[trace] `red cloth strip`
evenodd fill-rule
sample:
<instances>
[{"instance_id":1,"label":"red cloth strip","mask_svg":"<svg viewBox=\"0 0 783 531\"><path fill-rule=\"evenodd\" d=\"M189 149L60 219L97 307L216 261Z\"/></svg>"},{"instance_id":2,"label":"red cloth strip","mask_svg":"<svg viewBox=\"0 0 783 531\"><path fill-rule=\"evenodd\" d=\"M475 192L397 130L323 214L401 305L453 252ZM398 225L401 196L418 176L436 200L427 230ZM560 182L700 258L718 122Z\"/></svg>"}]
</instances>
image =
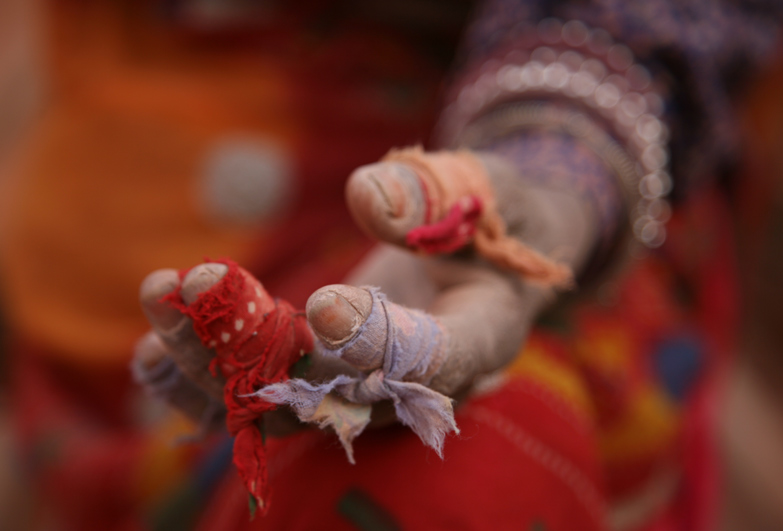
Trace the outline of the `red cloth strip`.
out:
<instances>
[{"instance_id":1,"label":"red cloth strip","mask_svg":"<svg viewBox=\"0 0 783 531\"><path fill-rule=\"evenodd\" d=\"M192 318L196 332L204 346L215 350L216 356L210 367L215 375L219 369L227 380L224 389L224 398L227 409L227 429L234 436L233 461L245 485L264 515L268 509L268 492L266 458L262 434L258 422L264 413L276 409L276 405L248 395L269 384L287 380L290 369L302 356L313 349L313 339L303 312L298 312L286 301L272 299L259 282L246 271L230 260L219 260L229 268L225 276L190 305L185 304L178 289L162 299ZM187 274L186 270L179 273L182 279Z\"/></svg>"},{"instance_id":2,"label":"red cloth strip","mask_svg":"<svg viewBox=\"0 0 783 531\"><path fill-rule=\"evenodd\" d=\"M447 215L441 220L433 224L424 225L411 230L406 236L406 244L413 249L421 250L429 254L455 252L469 243L475 234L477 225L483 211L482 201L476 196L466 196L452 206ZM427 213L429 218L429 207Z\"/></svg>"}]
</instances>

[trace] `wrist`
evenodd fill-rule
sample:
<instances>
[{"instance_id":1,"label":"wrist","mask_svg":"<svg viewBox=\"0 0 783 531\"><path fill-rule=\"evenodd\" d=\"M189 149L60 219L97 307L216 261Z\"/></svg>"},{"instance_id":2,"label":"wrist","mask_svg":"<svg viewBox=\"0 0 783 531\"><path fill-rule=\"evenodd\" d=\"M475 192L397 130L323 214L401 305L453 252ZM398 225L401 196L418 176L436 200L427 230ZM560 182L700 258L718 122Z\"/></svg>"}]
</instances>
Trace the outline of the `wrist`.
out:
<instances>
[{"instance_id":1,"label":"wrist","mask_svg":"<svg viewBox=\"0 0 783 531\"><path fill-rule=\"evenodd\" d=\"M509 233L542 254L567 265L578 275L603 241L608 239L616 225L613 217L603 215L612 209L611 205L621 206L611 178L601 162L588 152L573 150L574 146L569 140L558 136L533 134L509 140L479 154L488 168L497 189L504 191L498 197L498 209L508 225ZM605 193L598 195L591 192L605 186ZM588 184L588 180L595 180L602 185ZM596 203L600 203L606 208L599 208Z\"/></svg>"}]
</instances>

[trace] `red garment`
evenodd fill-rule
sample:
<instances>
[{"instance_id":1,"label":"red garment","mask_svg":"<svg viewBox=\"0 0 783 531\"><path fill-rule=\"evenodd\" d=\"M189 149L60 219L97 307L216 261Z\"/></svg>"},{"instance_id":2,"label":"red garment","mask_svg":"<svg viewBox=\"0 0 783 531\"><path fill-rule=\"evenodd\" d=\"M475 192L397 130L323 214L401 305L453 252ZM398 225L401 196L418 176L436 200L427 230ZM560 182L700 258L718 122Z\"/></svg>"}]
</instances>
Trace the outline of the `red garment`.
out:
<instances>
[{"instance_id":1,"label":"red garment","mask_svg":"<svg viewBox=\"0 0 783 531\"><path fill-rule=\"evenodd\" d=\"M249 522L246 494L233 473L224 480L198 531L257 529L308 530L312 529L355 530L354 522L365 512L374 512L376 520L408 530L457 529L533 529L586 531L603 529L604 506L595 438L588 425L574 422L555 403L546 401L530 387L514 379L500 390L473 400L456 414L462 434L446 439L442 461L407 429L399 426L367 431L355 443L356 465L350 465L332 435L312 430L281 440L269 441L270 480L273 485L268 516L260 522Z\"/></svg>"}]
</instances>

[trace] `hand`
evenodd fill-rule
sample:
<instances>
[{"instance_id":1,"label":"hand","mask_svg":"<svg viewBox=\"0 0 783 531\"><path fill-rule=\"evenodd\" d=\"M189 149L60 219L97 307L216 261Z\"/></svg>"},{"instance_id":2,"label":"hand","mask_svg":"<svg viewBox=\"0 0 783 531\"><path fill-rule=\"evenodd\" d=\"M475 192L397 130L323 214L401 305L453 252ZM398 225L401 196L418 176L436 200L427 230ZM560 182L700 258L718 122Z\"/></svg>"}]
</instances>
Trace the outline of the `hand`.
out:
<instances>
[{"instance_id":1,"label":"hand","mask_svg":"<svg viewBox=\"0 0 783 531\"><path fill-rule=\"evenodd\" d=\"M370 315L375 299L369 290L355 286L367 284L381 287L396 309L396 304L425 309L442 330L439 358L428 364L425 383L429 388L452 397L466 391L477 376L497 370L513 360L539 310L554 297L553 291L522 279L518 274L502 270L471 252L462 252L452 256L420 256L403 250L408 232L426 223L426 193L414 168L401 163L384 162L359 168L347 182L346 200L359 226L382 243L345 284L322 287L311 296L306 307L308 322L323 346L306 376L309 380L323 380L337 374L365 373L383 366L387 332L363 326ZM481 155L497 199L497 208L508 227L509 233L546 256L554 255L576 271L584 264L599 233L593 210L579 195L528 184L510 164L495 156ZM175 270L161 270L151 274L141 286L141 302L154 331L138 346L137 363L149 368L172 359L187 377L187 383L215 401L222 398L223 380L212 376L207 368L214 354L197 339L189 319L159 300L181 283ZM181 293L186 304L219 280L225 272L223 264L204 264L193 269L182 281ZM284 432L294 424L270 418L269 432ZM330 351L340 351L341 359L329 355ZM199 408L195 406L188 413L197 417ZM402 308L400 313L419 318Z\"/></svg>"}]
</instances>

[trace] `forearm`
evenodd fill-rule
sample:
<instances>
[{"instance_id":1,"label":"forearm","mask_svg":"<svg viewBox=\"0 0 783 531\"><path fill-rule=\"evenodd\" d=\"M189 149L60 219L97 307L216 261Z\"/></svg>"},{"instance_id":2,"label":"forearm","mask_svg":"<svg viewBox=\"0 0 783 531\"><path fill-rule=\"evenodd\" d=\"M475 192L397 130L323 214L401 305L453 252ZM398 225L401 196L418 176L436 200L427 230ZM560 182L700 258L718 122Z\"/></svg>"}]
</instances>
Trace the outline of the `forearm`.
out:
<instances>
[{"instance_id":1,"label":"forearm","mask_svg":"<svg viewBox=\"0 0 783 531\"><path fill-rule=\"evenodd\" d=\"M498 153L517 165L521 177L549 189L578 190L588 199L600 231L591 270L616 260L618 256L600 256L634 239L654 248L665 240L665 225L669 209L664 199L673 187L680 190L727 165L734 151L731 93L727 80L738 77L727 75L738 62L751 66L759 64L774 44L777 28L773 21L783 13L780 3L738 3L721 0L707 4L656 0L639 4L607 2L559 2L494 0L484 3L467 34L462 62L446 100L436 137L443 148L466 147ZM578 152L586 147L609 171L596 171L588 162L581 177L570 171L561 171L559 167L584 158ZM722 31L731 29L733 39L721 38ZM605 178L606 172L614 178L615 187Z\"/></svg>"}]
</instances>

